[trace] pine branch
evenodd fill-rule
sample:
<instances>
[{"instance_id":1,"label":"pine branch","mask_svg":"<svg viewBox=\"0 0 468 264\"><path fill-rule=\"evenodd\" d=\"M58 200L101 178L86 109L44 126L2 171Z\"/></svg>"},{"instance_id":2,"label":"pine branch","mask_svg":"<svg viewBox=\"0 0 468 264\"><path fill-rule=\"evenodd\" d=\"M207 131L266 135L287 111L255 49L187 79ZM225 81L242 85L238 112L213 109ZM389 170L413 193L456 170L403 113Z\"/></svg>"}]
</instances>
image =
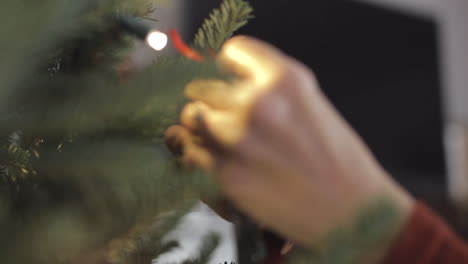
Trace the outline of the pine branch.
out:
<instances>
[{"instance_id":1,"label":"pine branch","mask_svg":"<svg viewBox=\"0 0 468 264\"><path fill-rule=\"evenodd\" d=\"M105 246L108 241L124 237L123 242L112 248L115 263L141 263L126 261L157 252L159 239L174 225L184 211L204 192L212 191L214 187L208 179L197 172L182 170L161 144L163 132L168 125L176 123L179 110L184 101L182 90L185 85L195 78L221 77L214 62L201 64L177 58L161 59L146 70L134 74L122 83L113 69L119 58L117 54L130 43L119 39L119 33L109 16L116 12L144 16L150 8L147 0L86 0L78 1L46 0L25 5L23 1L7 0L0 2L0 35L8 37L8 41L0 43L1 57L0 68L0 141L0 167L10 182L0 182L0 246L0 263L62 263L76 256ZM244 1L226 0L219 10L215 11L199 33L198 41L206 41L206 47L215 50L251 17L251 6ZM163 226L151 226L154 218L170 210L176 210L176 215ZM22 187L16 188L14 180L24 179ZM75 263L106 263L89 260ZM28 245L28 252L24 252L24 245ZM10 131L23 131L20 135Z\"/></svg>"},{"instance_id":2,"label":"pine branch","mask_svg":"<svg viewBox=\"0 0 468 264\"><path fill-rule=\"evenodd\" d=\"M234 32L247 24L249 20L253 18L252 14L253 10L252 6L247 2L243 0L224 0L219 9L216 9L211 13L209 18L205 20L203 25L196 34L195 41L195 47L203 50L210 49L214 51L219 51L223 43L232 36Z\"/></svg>"},{"instance_id":3,"label":"pine branch","mask_svg":"<svg viewBox=\"0 0 468 264\"><path fill-rule=\"evenodd\" d=\"M22 181L30 179L31 176L35 176L37 173L32 166L32 157L37 158L39 154L36 148L40 144L38 140L25 148L24 140L21 131L17 131L10 134L8 138L8 144L6 144L2 150L0 166L0 174L4 183L18 186Z\"/></svg>"},{"instance_id":4,"label":"pine branch","mask_svg":"<svg viewBox=\"0 0 468 264\"><path fill-rule=\"evenodd\" d=\"M29 174L30 174L30 170L28 170L29 165L29 161L31 156L30 152L14 144L11 144L5 147L8 154L8 159L2 161L0 168L0 172L3 177L3 180L8 183L12 183L16 184L18 181L26 179Z\"/></svg>"}]
</instances>

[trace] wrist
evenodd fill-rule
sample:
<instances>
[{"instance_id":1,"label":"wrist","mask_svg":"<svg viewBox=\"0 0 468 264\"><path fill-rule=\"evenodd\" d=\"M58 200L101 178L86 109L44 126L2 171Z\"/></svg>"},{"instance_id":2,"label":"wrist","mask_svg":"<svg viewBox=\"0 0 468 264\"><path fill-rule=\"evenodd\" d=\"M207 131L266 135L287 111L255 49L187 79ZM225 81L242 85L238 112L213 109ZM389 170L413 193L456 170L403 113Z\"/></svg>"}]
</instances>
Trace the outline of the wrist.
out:
<instances>
[{"instance_id":1,"label":"wrist","mask_svg":"<svg viewBox=\"0 0 468 264\"><path fill-rule=\"evenodd\" d=\"M353 219L351 227L356 230L353 234L356 238L354 243L365 245L356 249L359 253L355 263L380 263L397 240L406 225L415 205L415 201L408 192L395 182L389 174L378 166L374 176L375 181L374 186L362 192L366 192L358 210L356 210L353 217L347 219ZM374 233L374 235L369 234Z\"/></svg>"},{"instance_id":2,"label":"wrist","mask_svg":"<svg viewBox=\"0 0 468 264\"><path fill-rule=\"evenodd\" d=\"M341 263L345 264L358 263L379 263L383 260L387 253L396 241L404 228L414 205L413 199L407 194L396 186L386 193L382 193L365 203L345 222L335 225L326 232L319 241L309 244L309 248L313 250L312 258L325 263Z\"/></svg>"},{"instance_id":3,"label":"wrist","mask_svg":"<svg viewBox=\"0 0 468 264\"><path fill-rule=\"evenodd\" d=\"M369 172L366 183L361 184L362 188L360 191L362 195L356 204L358 205L348 219L352 219L353 224L356 226L368 221L369 227L373 224L380 225L379 229L375 229L376 239L380 236L381 240L372 247L372 245L367 252L363 251L363 257L371 259L370 263L379 263L379 260L384 257L386 253L396 240L406 224L415 206L415 200L405 189L393 180L392 176L387 173L377 162L372 159L369 166L365 171ZM361 263L368 263L364 261Z\"/></svg>"}]
</instances>

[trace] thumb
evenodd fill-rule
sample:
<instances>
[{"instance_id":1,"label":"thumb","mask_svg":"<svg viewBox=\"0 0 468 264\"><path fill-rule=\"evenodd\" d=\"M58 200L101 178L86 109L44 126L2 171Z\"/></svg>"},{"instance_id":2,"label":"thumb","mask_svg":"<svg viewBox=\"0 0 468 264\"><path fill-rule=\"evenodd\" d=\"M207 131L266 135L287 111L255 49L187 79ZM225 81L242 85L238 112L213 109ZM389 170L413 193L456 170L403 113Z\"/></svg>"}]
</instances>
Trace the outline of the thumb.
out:
<instances>
[{"instance_id":1,"label":"thumb","mask_svg":"<svg viewBox=\"0 0 468 264\"><path fill-rule=\"evenodd\" d=\"M225 43L218 57L218 61L221 65L254 83L258 89L258 84L265 89L277 80L281 72L285 61L288 57L276 48L269 44L256 39L244 36L232 38Z\"/></svg>"}]
</instances>

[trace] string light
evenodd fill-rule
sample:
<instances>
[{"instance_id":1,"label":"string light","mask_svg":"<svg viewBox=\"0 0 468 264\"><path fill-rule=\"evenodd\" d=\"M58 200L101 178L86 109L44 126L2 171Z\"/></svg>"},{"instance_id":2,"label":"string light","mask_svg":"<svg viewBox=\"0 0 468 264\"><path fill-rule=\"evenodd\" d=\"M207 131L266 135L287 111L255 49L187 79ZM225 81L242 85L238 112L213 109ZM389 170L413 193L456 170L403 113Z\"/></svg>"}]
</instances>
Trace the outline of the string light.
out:
<instances>
[{"instance_id":1,"label":"string light","mask_svg":"<svg viewBox=\"0 0 468 264\"><path fill-rule=\"evenodd\" d=\"M136 18L128 16L122 16L117 18L122 29L133 35L139 39L146 42L148 46L152 48L157 51L161 51L166 47L168 42L168 38L166 34L157 30L155 30L143 23L137 20Z\"/></svg>"},{"instance_id":2,"label":"string light","mask_svg":"<svg viewBox=\"0 0 468 264\"><path fill-rule=\"evenodd\" d=\"M167 45L168 41L168 37L165 33L155 30L151 31L150 31L146 38L146 43L152 48L157 51L160 51L164 49Z\"/></svg>"}]
</instances>

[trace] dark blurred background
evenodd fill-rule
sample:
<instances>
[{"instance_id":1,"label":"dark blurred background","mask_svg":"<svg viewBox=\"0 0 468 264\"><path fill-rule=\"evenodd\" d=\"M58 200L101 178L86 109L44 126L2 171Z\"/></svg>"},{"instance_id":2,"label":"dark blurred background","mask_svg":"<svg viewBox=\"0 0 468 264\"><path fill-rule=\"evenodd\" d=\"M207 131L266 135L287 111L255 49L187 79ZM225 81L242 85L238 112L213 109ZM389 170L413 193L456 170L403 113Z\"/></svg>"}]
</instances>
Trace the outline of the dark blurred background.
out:
<instances>
[{"instance_id":1,"label":"dark blurred background","mask_svg":"<svg viewBox=\"0 0 468 264\"><path fill-rule=\"evenodd\" d=\"M265 40L277 46L285 52L304 62L314 70L321 83L322 88L339 110L366 141L383 166L398 180L415 193L420 195L443 196L445 189L445 168L442 143L442 122L437 41L437 26L433 21L407 15L370 5L348 0L322 0L300 1L270 0L255 0L251 2L255 8L256 19L240 32ZM220 4L217 0L188 1L188 12L191 16L192 34L211 9Z\"/></svg>"}]
</instances>

